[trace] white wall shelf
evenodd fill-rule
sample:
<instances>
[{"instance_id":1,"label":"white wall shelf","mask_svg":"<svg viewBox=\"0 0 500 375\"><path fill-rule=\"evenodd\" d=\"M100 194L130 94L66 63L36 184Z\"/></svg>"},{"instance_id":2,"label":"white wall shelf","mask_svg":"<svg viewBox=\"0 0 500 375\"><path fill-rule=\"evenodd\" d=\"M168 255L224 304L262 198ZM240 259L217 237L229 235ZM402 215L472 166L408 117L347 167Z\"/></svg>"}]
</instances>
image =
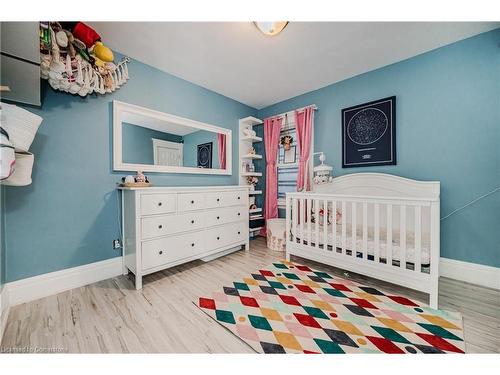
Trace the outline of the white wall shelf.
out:
<instances>
[{"instance_id":1,"label":"white wall shelf","mask_svg":"<svg viewBox=\"0 0 500 375\"><path fill-rule=\"evenodd\" d=\"M262 138L260 137L254 136L256 137L252 137L244 136L246 137L242 137L242 139L240 140L254 143L257 142L261 142L262 140Z\"/></svg>"},{"instance_id":2,"label":"white wall shelf","mask_svg":"<svg viewBox=\"0 0 500 375\"><path fill-rule=\"evenodd\" d=\"M250 214L262 212L262 208L258 208L254 209L249 209L249 212Z\"/></svg>"},{"instance_id":3,"label":"white wall shelf","mask_svg":"<svg viewBox=\"0 0 500 375\"><path fill-rule=\"evenodd\" d=\"M251 176L258 177L262 176L262 172L244 172L240 174L242 175L240 176L247 177Z\"/></svg>"},{"instance_id":4,"label":"white wall shelf","mask_svg":"<svg viewBox=\"0 0 500 375\"><path fill-rule=\"evenodd\" d=\"M246 154L241 157L241 159L262 159L262 155L254 154Z\"/></svg>"},{"instance_id":5,"label":"white wall shelf","mask_svg":"<svg viewBox=\"0 0 500 375\"><path fill-rule=\"evenodd\" d=\"M249 195L260 195L262 194L262 190L250 190L249 193Z\"/></svg>"}]
</instances>

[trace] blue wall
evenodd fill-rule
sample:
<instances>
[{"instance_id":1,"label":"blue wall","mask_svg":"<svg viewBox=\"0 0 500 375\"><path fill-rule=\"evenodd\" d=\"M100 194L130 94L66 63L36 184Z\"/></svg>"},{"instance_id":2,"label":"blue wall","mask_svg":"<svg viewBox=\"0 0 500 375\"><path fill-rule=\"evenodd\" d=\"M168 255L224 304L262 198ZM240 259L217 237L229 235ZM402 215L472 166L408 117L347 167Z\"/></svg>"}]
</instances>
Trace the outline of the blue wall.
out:
<instances>
[{"instance_id":1,"label":"blue wall","mask_svg":"<svg viewBox=\"0 0 500 375\"><path fill-rule=\"evenodd\" d=\"M111 248L112 239L119 237L119 216L115 186L124 173L113 173L112 168L112 139L111 110L114 99L158 110L231 129L237 139L239 118L256 114L256 110L223 96L133 60L129 67L131 80L113 94L83 98L48 89L41 109L30 109L44 118L31 149L35 156L35 162L32 185L25 187L6 187L6 280L10 281L107 259L121 254ZM151 181L159 185L224 185L237 183L237 172L231 176L175 175L149 174ZM233 166L237 167L237 140L233 145Z\"/></svg>"},{"instance_id":2,"label":"blue wall","mask_svg":"<svg viewBox=\"0 0 500 375\"><path fill-rule=\"evenodd\" d=\"M139 126L133 124L123 123L122 128L122 158L124 163L141 164L154 165L154 155L152 138L164 140L178 143L182 141L182 136L158 131L151 129Z\"/></svg>"},{"instance_id":3,"label":"blue wall","mask_svg":"<svg viewBox=\"0 0 500 375\"><path fill-rule=\"evenodd\" d=\"M258 116L263 118L314 103L320 107L315 116L314 150L326 152L328 164L333 165L335 175L359 172L382 172L422 180L441 180L441 212L442 216L500 185L500 29L491 31L380 69L305 94L260 110ZM341 169L341 109L392 95L397 96L397 155L398 165L394 166ZM500 192L499 191L441 222L441 253L443 257L500 267Z\"/></svg>"}]
</instances>

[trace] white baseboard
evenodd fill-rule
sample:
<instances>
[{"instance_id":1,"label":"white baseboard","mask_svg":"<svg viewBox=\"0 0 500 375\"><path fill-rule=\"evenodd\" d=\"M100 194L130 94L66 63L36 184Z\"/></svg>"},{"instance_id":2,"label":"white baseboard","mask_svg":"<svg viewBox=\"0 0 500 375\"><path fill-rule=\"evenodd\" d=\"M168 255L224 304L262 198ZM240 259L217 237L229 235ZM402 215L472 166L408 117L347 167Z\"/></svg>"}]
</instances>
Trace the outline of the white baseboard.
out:
<instances>
[{"instance_id":1,"label":"white baseboard","mask_svg":"<svg viewBox=\"0 0 500 375\"><path fill-rule=\"evenodd\" d=\"M110 259L89 264L40 275L12 282L5 284L4 289L7 289L8 297L7 304L12 307L16 305L63 292L72 289L84 286L96 282L118 276L122 274L122 257L116 257Z\"/></svg>"},{"instance_id":2,"label":"white baseboard","mask_svg":"<svg viewBox=\"0 0 500 375\"><path fill-rule=\"evenodd\" d=\"M442 276L470 283L500 290L500 268L482 265L474 263L460 261L447 258L440 258L440 276Z\"/></svg>"}]
</instances>

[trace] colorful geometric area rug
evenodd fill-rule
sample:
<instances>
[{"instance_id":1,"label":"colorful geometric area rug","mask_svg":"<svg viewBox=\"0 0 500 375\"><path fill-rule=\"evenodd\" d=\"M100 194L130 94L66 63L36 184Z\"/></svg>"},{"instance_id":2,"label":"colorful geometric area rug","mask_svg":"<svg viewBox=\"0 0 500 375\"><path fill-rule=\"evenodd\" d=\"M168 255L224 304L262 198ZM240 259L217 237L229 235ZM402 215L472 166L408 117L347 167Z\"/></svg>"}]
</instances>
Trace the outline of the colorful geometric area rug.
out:
<instances>
[{"instance_id":1,"label":"colorful geometric area rug","mask_svg":"<svg viewBox=\"0 0 500 375\"><path fill-rule=\"evenodd\" d=\"M465 347L461 316L419 304L405 297L384 293L374 287L369 287L297 264L282 261L259 271L244 279L223 287L223 291L215 292L209 297L200 297L197 305L207 314L260 353L464 353Z\"/></svg>"}]
</instances>

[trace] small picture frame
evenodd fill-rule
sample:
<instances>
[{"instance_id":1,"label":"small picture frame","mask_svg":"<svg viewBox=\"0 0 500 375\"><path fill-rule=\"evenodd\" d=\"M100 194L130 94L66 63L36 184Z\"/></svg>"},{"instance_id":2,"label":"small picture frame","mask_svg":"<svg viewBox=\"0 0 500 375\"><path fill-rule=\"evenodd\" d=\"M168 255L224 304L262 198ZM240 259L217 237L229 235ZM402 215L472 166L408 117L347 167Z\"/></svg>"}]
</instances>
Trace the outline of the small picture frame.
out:
<instances>
[{"instance_id":1,"label":"small picture frame","mask_svg":"<svg viewBox=\"0 0 500 375\"><path fill-rule=\"evenodd\" d=\"M290 149L288 150L284 150L284 154L283 161L284 164L292 164L296 163L296 146L290 146Z\"/></svg>"}]
</instances>

